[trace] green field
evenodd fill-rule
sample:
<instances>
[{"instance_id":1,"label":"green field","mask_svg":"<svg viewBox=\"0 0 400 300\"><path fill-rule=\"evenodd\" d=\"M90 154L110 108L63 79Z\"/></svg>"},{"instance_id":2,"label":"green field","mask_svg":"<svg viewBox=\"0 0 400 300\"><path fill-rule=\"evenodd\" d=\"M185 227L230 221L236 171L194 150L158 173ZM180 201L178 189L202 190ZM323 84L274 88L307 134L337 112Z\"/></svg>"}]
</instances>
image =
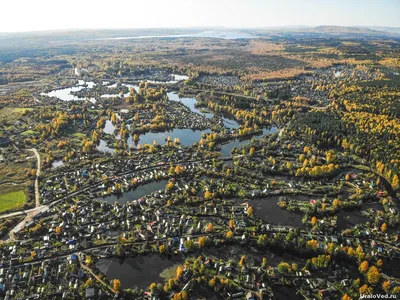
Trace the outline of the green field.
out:
<instances>
[{"instance_id":1,"label":"green field","mask_svg":"<svg viewBox=\"0 0 400 300\"><path fill-rule=\"evenodd\" d=\"M0 212L1 212L15 208L20 207L26 202L26 196L24 192L22 191L19 191L15 192L10 192L6 194L0 194Z\"/></svg>"}]
</instances>

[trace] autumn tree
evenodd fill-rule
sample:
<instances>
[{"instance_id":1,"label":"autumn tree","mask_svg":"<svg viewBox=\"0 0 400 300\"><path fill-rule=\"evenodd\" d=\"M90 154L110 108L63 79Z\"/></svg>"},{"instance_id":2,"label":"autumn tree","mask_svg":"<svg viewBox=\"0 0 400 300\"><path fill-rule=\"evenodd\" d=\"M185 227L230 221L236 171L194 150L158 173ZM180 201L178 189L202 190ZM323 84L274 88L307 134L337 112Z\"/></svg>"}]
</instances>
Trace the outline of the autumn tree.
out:
<instances>
[{"instance_id":1,"label":"autumn tree","mask_svg":"<svg viewBox=\"0 0 400 300\"><path fill-rule=\"evenodd\" d=\"M240 266L244 266L246 263L246 257L247 256L243 255L240 260L239 263Z\"/></svg>"},{"instance_id":2,"label":"autumn tree","mask_svg":"<svg viewBox=\"0 0 400 300\"><path fill-rule=\"evenodd\" d=\"M386 293L390 293L389 292L391 285L391 281L384 281L382 284L382 288Z\"/></svg>"},{"instance_id":3,"label":"autumn tree","mask_svg":"<svg viewBox=\"0 0 400 300\"><path fill-rule=\"evenodd\" d=\"M381 230L382 232L386 232L387 230L387 224L385 223L384 222L381 226Z\"/></svg>"},{"instance_id":4,"label":"autumn tree","mask_svg":"<svg viewBox=\"0 0 400 300\"><path fill-rule=\"evenodd\" d=\"M254 211L253 207L250 206L247 210L247 215L250 217L252 217L254 213Z\"/></svg>"},{"instance_id":5,"label":"autumn tree","mask_svg":"<svg viewBox=\"0 0 400 300\"><path fill-rule=\"evenodd\" d=\"M233 229L234 227L234 220L231 219L229 222L229 228Z\"/></svg>"},{"instance_id":6,"label":"autumn tree","mask_svg":"<svg viewBox=\"0 0 400 300\"><path fill-rule=\"evenodd\" d=\"M344 294L342 298L342 300L352 300L352 299L349 295L345 294Z\"/></svg>"},{"instance_id":7,"label":"autumn tree","mask_svg":"<svg viewBox=\"0 0 400 300\"><path fill-rule=\"evenodd\" d=\"M382 259L378 259L376 264L378 267L382 267L383 266L383 262Z\"/></svg>"},{"instance_id":8,"label":"autumn tree","mask_svg":"<svg viewBox=\"0 0 400 300\"><path fill-rule=\"evenodd\" d=\"M314 215L311 220L311 224L314 226L317 222L317 219Z\"/></svg>"},{"instance_id":9,"label":"autumn tree","mask_svg":"<svg viewBox=\"0 0 400 300\"><path fill-rule=\"evenodd\" d=\"M359 290L360 294L363 295L368 295L372 294L373 290L372 288L365 284L366 285L361 286Z\"/></svg>"},{"instance_id":10,"label":"autumn tree","mask_svg":"<svg viewBox=\"0 0 400 300\"><path fill-rule=\"evenodd\" d=\"M113 287L114 291L119 291L121 287L121 283L119 279L114 279L113 282Z\"/></svg>"},{"instance_id":11,"label":"autumn tree","mask_svg":"<svg viewBox=\"0 0 400 300\"><path fill-rule=\"evenodd\" d=\"M215 288L216 281L216 277L214 276L213 278L209 280L209 286L213 288L214 286Z\"/></svg>"},{"instance_id":12,"label":"autumn tree","mask_svg":"<svg viewBox=\"0 0 400 300\"><path fill-rule=\"evenodd\" d=\"M93 280L90 278L86 280L85 285L86 288L89 288L93 286Z\"/></svg>"},{"instance_id":13,"label":"autumn tree","mask_svg":"<svg viewBox=\"0 0 400 300\"><path fill-rule=\"evenodd\" d=\"M251 156L254 155L255 151L255 148L253 147L251 148L250 149L249 153Z\"/></svg>"},{"instance_id":14,"label":"autumn tree","mask_svg":"<svg viewBox=\"0 0 400 300\"><path fill-rule=\"evenodd\" d=\"M160 253L164 253L165 251L165 245L160 245L159 250Z\"/></svg>"},{"instance_id":15,"label":"autumn tree","mask_svg":"<svg viewBox=\"0 0 400 300\"><path fill-rule=\"evenodd\" d=\"M173 181L169 181L166 187L167 187L168 191L169 190L173 189L175 185Z\"/></svg>"},{"instance_id":16,"label":"autumn tree","mask_svg":"<svg viewBox=\"0 0 400 300\"><path fill-rule=\"evenodd\" d=\"M185 171L185 167L180 165L177 165L175 168L175 173L177 174L181 174Z\"/></svg>"},{"instance_id":17,"label":"autumn tree","mask_svg":"<svg viewBox=\"0 0 400 300\"><path fill-rule=\"evenodd\" d=\"M341 205L341 201L338 199L334 199L332 203L333 207L337 208L338 207Z\"/></svg>"},{"instance_id":18,"label":"autumn tree","mask_svg":"<svg viewBox=\"0 0 400 300\"><path fill-rule=\"evenodd\" d=\"M318 245L318 241L317 241L313 239L312 240L308 240L307 243L307 247L314 250L317 249Z\"/></svg>"},{"instance_id":19,"label":"autumn tree","mask_svg":"<svg viewBox=\"0 0 400 300\"><path fill-rule=\"evenodd\" d=\"M204 248L205 245L207 240L207 237L203 236L201 236L198 238L198 242L199 248Z\"/></svg>"},{"instance_id":20,"label":"autumn tree","mask_svg":"<svg viewBox=\"0 0 400 300\"><path fill-rule=\"evenodd\" d=\"M368 261L364 261L360 264L359 268L360 272L365 273L367 272L369 266Z\"/></svg>"},{"instance_id":21,"label":"autumn tree","mask_svg":"<svg viewBox=\"0 0 400 300\"><path fill-rule=\"evenodd\" d=\"M396 173L393 177L392 182L392 186L394 190L397 190L399 188L400 184L400 182L399 178L397 174Z\"/></svg>"},{"instance_id":22,"label":"autumn tree","mask_svg":"<svg viewBox=\"0 0 400 300\"><path fill-rule=\"evenodd\" d=\"M393 288L391 292L393 294L397 296L399 296L400 294L400 287L398 286L397 286Z\"/></svg>"},{"instance_id":23,"label":"autumn tree","mask_svg":"<svg viewBox=\"0 0 400 300\"><path fill-rule=\"evenodd\" d=\"M86 265L91 265L93 261L92 257L88 255L87 254L85 261Z\"/></svg>"},{"instance_id":24,"label":"autumn tree","mask_svg":"<svg viewBox=\"0 0 400 300\"><path fill-rule=\"evenodd\" d=\"M182 277L183 271L183 270L182 266L178 266L176 270L176 279L178 280Z\"/></svg>"},{"instance_id":25,"label":"autumn tree","mask_svg":"<svg viewBox=\"0 0 400 300\"><path fill-rule=\"evenodd\" d=\"M153 283L151 283L149 287L149 291L153 294L157 289L157 285L154 281Z\"/></svg>"},{"instance_id":26,"label":"autumn tree","mask_svg":"<svg viewBox=\"0 0 400 300\"><path fill-rule=\"evenodd\" d=\"M187 300L188 299L188 295L186 291L182 291L181 294L181 299L183 300Z\"/></svg>"},{"instance_id":27,"label":"autumn tree","mask_svg":"<svg viewBox=\"0 0 400 300\"><path fill-rule=\"evenodd\" d=\"M370 284L374 284L378 283L380 274L379 273L378 269L374 266L371 266L368 271L367 276L368 282L372 283Z\"/></svg>"}]
</instances>

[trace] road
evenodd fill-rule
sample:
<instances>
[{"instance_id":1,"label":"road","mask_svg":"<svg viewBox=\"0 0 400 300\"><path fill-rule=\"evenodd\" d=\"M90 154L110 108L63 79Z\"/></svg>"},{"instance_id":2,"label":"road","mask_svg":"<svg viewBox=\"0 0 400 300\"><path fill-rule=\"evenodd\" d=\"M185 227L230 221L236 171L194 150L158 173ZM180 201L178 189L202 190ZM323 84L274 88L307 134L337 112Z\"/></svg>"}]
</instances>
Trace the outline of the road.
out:
<instances>
[{"instance_id":1,"label":"road","mask_svg":"<svg viewBox=\"0 0 400 300\"><path fill-rule=\"evenodd\" d=\"M104 281L92 271L92 269L87 266L86 265L82 263L79 253L78 252L78 257L81 268L82 268L87 271L98 281L102 284L114 294L118 293L112 289L111 286Z\"/></svg>"},{"instance_id":2,"label":"road","mask_svg":"<svg viewBox=\"0 0 400 300\"><path fill-rule=\"evenodd\" d=\"M39 181L39 177L41 172L41 163L40 156L38 152L35 148L25 149L34 153L37 159L37 165L35 183L35 208L27 210L10 213L5 215L1 215L0 218L4 218L26 214L26 217L9 232L10 240L15 240L15 233L21 230L25 224L31 221L35 216L41 212L45 211L49 208L46 206L41 206L40 201Z\"/></svg>"},{"instance_id":3,"label":"road","mask_svg":"<svg viewBox=\"0 0 400 300\"><path fill-rule=\"evenodd\" d=\"M30 148L32 149L27 149L27 151L35 152L34 153L37 159L37 166L35 182L35 206L38 207L40 206L40 201L39 182L39 178L41 170L41 163L40 156L38 152L35 148Z\"/></svg>"}]
</instances>

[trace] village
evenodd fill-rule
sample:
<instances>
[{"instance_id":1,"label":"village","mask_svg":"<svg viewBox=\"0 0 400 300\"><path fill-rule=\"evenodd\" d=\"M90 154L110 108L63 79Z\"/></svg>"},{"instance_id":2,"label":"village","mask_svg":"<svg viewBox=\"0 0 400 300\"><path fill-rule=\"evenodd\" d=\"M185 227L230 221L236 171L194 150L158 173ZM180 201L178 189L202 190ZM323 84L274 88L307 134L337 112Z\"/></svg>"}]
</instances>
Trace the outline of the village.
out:
<instances>
[{"instance_id":1,"label":"village","mask_svg":"<svg viewBox=\"0 0 400 300\"><path fill-rule=\"evenodd\" d=\"M400 266L398 154L395 150L399 141L394 121L385 123L387 132L375 130L381 123L377 120L373 126L357 123L364 118L362 109L370 109L354 93L360 91L359 83L380 81L385 77L384 71L376 66L346 63L320 68L304 68L303 72L291 78L278 78L265 81L250 81L238 72L208 72L177 66L165 68L157 65L129 67L127 63L115 64L103 69L97 65L77 64L63 70L44 85L34 87L32 92L20 91L6 111L0 124L0 162L6 166L0 185L11 198L24 194L13 206L5 206L0 213L0 299L209 299L355 299L376 292L400 296L400 282L398 271ZM390 86L382 87L371 85L364 96L373 99L383 96L389 107L394 97ZM392 117L396 110L385 106L381 110ZM361 112L358 118L350 118L349 112Z\"/></svg>"}]
</instances>

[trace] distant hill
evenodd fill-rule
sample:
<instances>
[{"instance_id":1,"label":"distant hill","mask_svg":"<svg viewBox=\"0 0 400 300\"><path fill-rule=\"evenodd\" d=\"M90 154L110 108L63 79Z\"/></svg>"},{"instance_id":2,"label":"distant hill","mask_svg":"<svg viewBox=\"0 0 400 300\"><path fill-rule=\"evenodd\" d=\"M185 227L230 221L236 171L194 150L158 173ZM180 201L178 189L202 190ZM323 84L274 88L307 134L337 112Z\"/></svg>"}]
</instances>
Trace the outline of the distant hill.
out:
<instances>
[{"instance_id":1,"label":"distant hill","mask_svg":"<svg viewBox=\"0 0 400 300\"><path fill-rule=\"evenodd\" d=\"M376 30L368 29L370 28L357 27L337 26L319 26L308 29L308 31L322 33L344 33L349 34L347 33L358 34L369 34L374 35L385 34L385 32Z\"/></svg>"},{"instance_id":2,"label":"distant hill","mask_svg":"<svg viewBox=\"0 0 400 300\"><path fill-rule=\"evenodd\" d=\"M398 34L400 35L400 28L398 27L392 27L374 26L358 26L356 27L363 28L368 28L368 29L380 31L389 33Z\"/></svg>"},{"instance_id":3,"label":"distant hill","mask_svg":"<svg viewBox=\"0 0 400 300\"><path fill-rule=\"evenodd\" d=\"M326 36L342 38L393 38L400 39L400 28L394 27L378 27L356 26L335 26L331 25L309 26L297 25L299 26L265 27L267 28L250 29L247 31L258 33L257 36L268 36L269 34L290 36L292 37L301 36L305 37L309 36L311 37L315 36L322 37Z\"/></svg>"}]
</instances>

